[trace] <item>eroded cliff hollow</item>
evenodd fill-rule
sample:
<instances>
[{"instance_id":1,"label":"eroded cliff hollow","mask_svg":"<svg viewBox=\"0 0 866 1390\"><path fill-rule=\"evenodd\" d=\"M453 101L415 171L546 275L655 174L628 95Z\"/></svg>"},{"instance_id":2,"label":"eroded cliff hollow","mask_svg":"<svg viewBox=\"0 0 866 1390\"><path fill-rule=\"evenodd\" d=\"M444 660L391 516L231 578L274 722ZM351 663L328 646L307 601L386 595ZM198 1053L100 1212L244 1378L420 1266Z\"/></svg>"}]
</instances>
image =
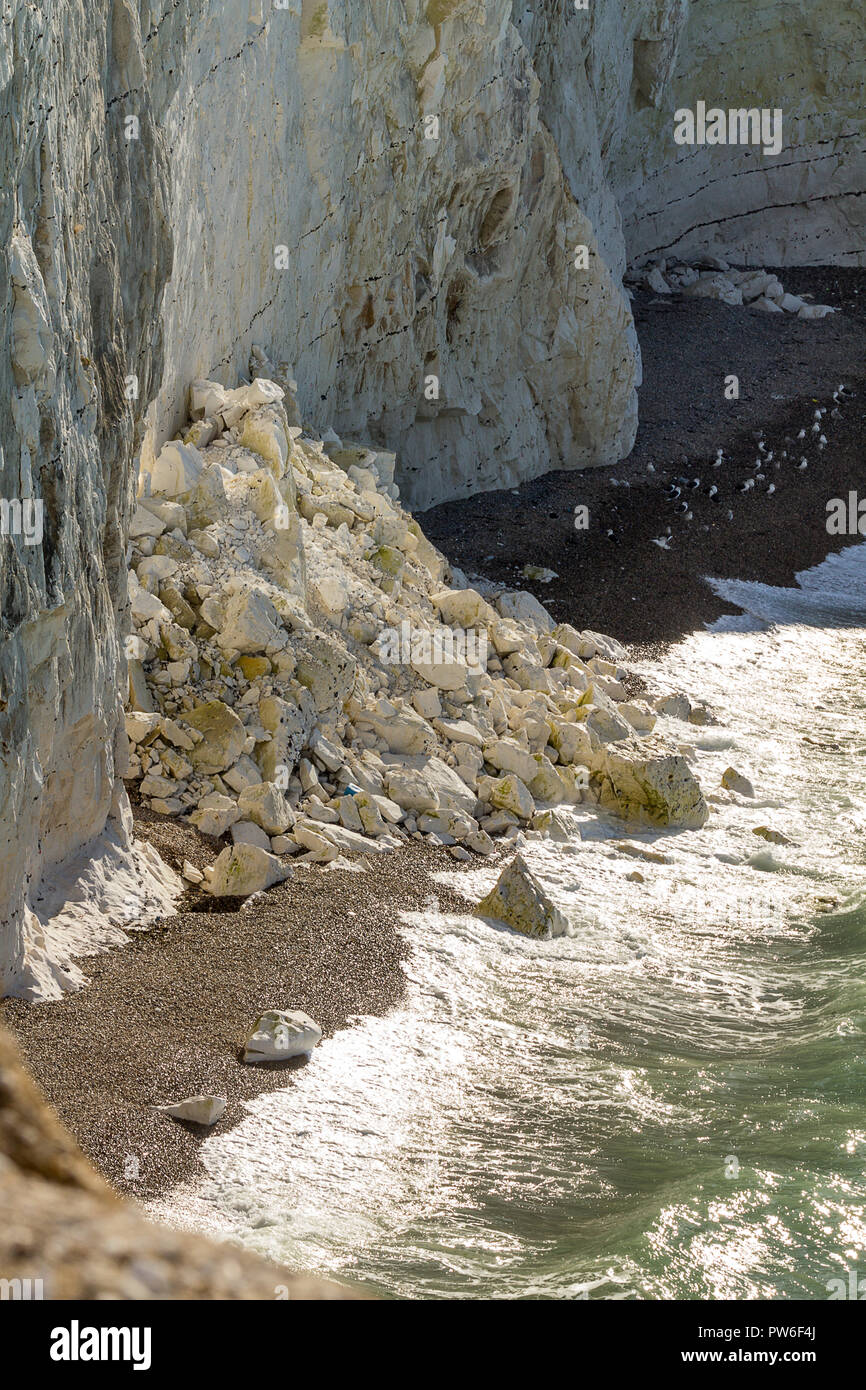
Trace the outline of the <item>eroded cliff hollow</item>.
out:
<instances>
[{"instance_id":1,"label":"eroded cliff hollow","mask_svg":"<svg viewBox=\"0 0 866 1390\"><path fill-rule=\"evenodd\" d=\"M0 546L0 966L4 990L47 995L80 978L71 958L85 942L68 900L91 916L100 904L109 940L128 896L158 911L173 885L133 847L116 776L127 596L124 554L137 472L186 417L186 383L200 375L235 383L258 342L296 378L303 424L396 450L403 500L416 507L561 468L613 463L632 446L640 359L621 276L626 260L658 250L720 245L740 258L863 261L863 130L858 104L860 4L691 4L680 0L590 0L586 10L542 0L531 11L504 0L88 0L61 4L0 0L0 229L3 281L0 296L0 497L41 503L40 539L5 520ZM784 107L786 148L775 164L753 149L676 149L670 136L674 108L699 100Z\"/></svg>"}]
</instances>

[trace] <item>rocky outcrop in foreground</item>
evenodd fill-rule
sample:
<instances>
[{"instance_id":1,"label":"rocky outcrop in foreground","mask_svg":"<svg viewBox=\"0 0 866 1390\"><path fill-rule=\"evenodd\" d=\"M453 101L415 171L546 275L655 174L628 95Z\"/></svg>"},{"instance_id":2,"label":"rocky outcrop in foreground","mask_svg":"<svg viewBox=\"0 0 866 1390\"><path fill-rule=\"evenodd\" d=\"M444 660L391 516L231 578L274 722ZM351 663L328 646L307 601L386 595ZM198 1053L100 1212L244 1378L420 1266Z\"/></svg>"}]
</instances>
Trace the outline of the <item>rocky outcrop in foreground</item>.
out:
<instances>
[{"instance_id":1,"label":"rocky outcrop in foreground","mask_svg":"<svg viewBox=\"0 0 866 1390\"><path fill-rule=\"evenodd\" d=\"M355 1297L350 1291L320 1280L293 1276L245 1251L153 1225L128 1204L122 1202L92 1168L23 1069L8 1034L0 1028L0 1273L4 1298L80 1300L221 1299L341 1299Z\"/></svg>"},{"instance_id":2,"label":"rocky outcrop in foreground","mask_svg":"<svg viewBox=\"0 0 866 1390\"><path fill-rule=\"evenodd\" d=\"M328 434L322 439L289 424L284 388L263 376L230 391L206 380L192 383L192 419L182 436L166 445L142 479L129 556L131 617L127 780L155 813L187 819L205 834L232 838L204 874L205 887L216 896L247 896L288 877L292 859L330 863L346 852L388 853L411 838L446 847L459 859L492 855L496 839L518 842L526 828L544 829L550 807L581 803L645 826L701 826L709 811L683 755L651 736L657 713L645 699L627 699L623 650L612 639L556 622L529 592L500 589L452 570L400 504L392 454ZM686 699L657 693L650 698L666 711L672 700L690 711ZM202 873L188 864L187 879L201 883Z\"/></svg>"}]
</instances>

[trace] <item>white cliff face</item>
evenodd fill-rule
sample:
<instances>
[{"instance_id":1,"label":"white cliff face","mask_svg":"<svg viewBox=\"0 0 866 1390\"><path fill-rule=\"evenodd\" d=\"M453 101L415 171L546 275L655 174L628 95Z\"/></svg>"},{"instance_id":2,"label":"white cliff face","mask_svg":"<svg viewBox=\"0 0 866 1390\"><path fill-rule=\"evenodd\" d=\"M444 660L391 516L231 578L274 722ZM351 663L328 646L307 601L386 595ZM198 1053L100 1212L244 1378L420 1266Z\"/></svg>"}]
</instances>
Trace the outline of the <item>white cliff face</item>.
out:
<instances>
[{"instance_id":1,"label":"white cliff face","mask_svg":"<svg viewBox=\"0 0 866 1390\"><path fill-rule=\"evenodd\" d=\"M544 0L530 8L515 7L515 20L542 84L541 117L553 134L571 190L595 227L601 249L612 265L710 251L747 265L862 264L866 262L866 143L863 118L864 8L861 0L838 4L837 0L758 0L748 5L681 0L591 0L588 12ZM699 101L721 109L753 108L782 111L783 145L777 157L745 144L679 146L672 139L677 109L694 109Z\"/></svg>"},{"instance_id":2,"label":"white cliff face","mask_svg":"<svg viewBox=\"0 0 866 1390\"><path fill-rule=\"evenodd\" d=\"M300 3L227 6L220 2L177 7L160 25L144 22L146 62L170 152L176 259L164 310L168 372L152 413L155 449L186 418L185 381L196 376L245 373L251 341L293 363L304 420L397 450L403 494L414 507L518 481L557 467L611 463L630 448L635 426L636 351L621 285L595 250L594 230L567 190L555 146L539 118L537 77L510 16L510 0L432 0L431 4ZM574 268L574 247L588 246L587 268Z\"/></svg>"},{"instance_id":3,"label":"white cliff face","mask_svg":"<svg viewBox=\"0 0 866 1390\"><path fill-rule=\"evenodd\" d=\"M748 7L669 0L591 0L588 13L541 0L529 11L500 0L283 0L68 0L63 6L0 0L0 239L3 273L0 307L0 500L41 502L42 536L0 535L0 976L7 991L49 993L78 976L64 965L72 926L50 927L58 901L81 870L80 900L118 921L112 892L158 910L171 890L133 850L117 773L123 770L120 698L127 599L124 557L139 453L147 465L187 416L186 383L199 376L235 384L257 342L296 381L304 423L397 452L397 480L409 507L514 483L552 468L613 463L632 446L639 357L621 277L627 259L712 246L736 261L864 261L860 7L822 0L794 24L787 0ZM673 110L697 101L784 107L786 152L774 162L750 149L674 146Z\"/></svg>"},{"instance_id":4,"label":"white cliff face","mask_svg":"<svg viewBox=\"0 0 866 1390\"><path fill-rule=\"evenodd\" d=\"M47 995L80 977L67 966L69 952L43 926L58 879L74 893L76 851L89 847L82 864L91 884L81 898L115 894L115 921L127 894L148 898L147 875L131 849L122 795L116 791L114 760L121 709L122 652L117 619L126 602L124 567L125 533L133 495L132 460L140 432L137 408L124 399L124 375L137 372L142 397L152 392L160 368L158 303L170 262L162 159L155 148L149 103L143 95L140 142L124 148L118 95L142 82L131 12L121 5L75 3L42 11L6 0L0 32L0 88L4 118L0 135L0 232L4 269L0 326L0 496L7 504L37 499L41 524L27 535L8 512L0 546L0 977L6 990Z\"/></svg>"}]
</instances>

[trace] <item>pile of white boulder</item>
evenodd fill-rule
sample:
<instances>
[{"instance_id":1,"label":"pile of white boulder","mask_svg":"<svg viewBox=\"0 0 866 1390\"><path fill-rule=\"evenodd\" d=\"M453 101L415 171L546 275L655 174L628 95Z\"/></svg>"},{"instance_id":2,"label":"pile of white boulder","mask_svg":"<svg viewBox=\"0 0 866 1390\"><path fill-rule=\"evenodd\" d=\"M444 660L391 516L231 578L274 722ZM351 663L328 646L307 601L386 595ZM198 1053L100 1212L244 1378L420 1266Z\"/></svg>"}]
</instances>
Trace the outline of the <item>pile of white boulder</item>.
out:
<instances>
[{"instance_id":1,"label":"pile of white boulder","mask_svg":"<svg viewBox=\"0 0 866 1390\"><path fill-rule=\"evenodd\" d=\"M718 300L731 306L747 306L771 313L789 313L803 319L821 319L837 311L832 306L808 303L806 298L787 293L776 275L761 269L736 270L722 258L707 256L692 264L661 259L644 268L638 276L632 276L630 281L661 295L680 293L685 296Z\"/></svg>"},{"instance_id":2,"label":"pile of white boulder","mask_svg":"<svg viewBox=\"0 0 866 1390\"><path fill-rule=\"evenodd\" d=\"M393 454L336 437L311 438L297 424L290 382L269 380L270 362L256 349L251 369L263 373L232 391L207 380L192 383L189 427L142 470L128 556L130 612L127 778L151 810L232 840L203 874L187 862L184 876L216 895L247 896L289 876L292 858L327 863L348 852L389 853L411 838L446 847L460 860L494 853L496 839L519 842L526 828L546 828L556 805L582 802L639 824L700 826L708 809L684 756L652 734L658 710L702 721L683 696L655 691L646 699L627 699L623 649L614 640L555 621L532 594L469 581L432 546L398 500Z\"/></svg>"}]
</instances>

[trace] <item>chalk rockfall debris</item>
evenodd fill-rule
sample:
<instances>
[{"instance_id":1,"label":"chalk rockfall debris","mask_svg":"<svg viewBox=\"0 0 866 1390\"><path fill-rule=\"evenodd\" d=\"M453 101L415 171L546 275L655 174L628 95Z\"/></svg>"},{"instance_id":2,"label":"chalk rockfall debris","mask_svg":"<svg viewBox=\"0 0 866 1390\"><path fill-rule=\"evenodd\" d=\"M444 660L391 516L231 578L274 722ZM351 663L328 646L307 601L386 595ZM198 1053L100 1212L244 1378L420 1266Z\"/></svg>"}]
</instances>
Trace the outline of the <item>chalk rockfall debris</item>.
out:
<instances>
[{"instance_id":1,"label":"chalk rockfall debris","mask_svg":"<svg viewBox=\"0 0 866 1390\"><path fill-rule=\"evenodd\" d=\"M701 792L677 751L646 742L657 714L646 702L626 700L624 649L611 638L554 621L533 594L466 580L447 566L400 503L390 454L330 434L322 441L291 422L283 388L266 377L228 391L216 382L196 380L189 391L194 413L209 411L206 432L196 419L142 471L138 512L160 519L160 530L140 524L129 548L130 638L127 779L157 814L185 818L206 836L232 838L204 874L203 888L215 896L249 896L286 879L294 862L330 864L346 853L391 853L411 838L459 851L459 857L490 856L497 838L512 839L546 808L586 802L643 823L700 824ZM683 695L656 697L656 710L688 719L692 705ZM473 663L456 657L453 636L472 632Z\"/></svg>"}]
</instances>

